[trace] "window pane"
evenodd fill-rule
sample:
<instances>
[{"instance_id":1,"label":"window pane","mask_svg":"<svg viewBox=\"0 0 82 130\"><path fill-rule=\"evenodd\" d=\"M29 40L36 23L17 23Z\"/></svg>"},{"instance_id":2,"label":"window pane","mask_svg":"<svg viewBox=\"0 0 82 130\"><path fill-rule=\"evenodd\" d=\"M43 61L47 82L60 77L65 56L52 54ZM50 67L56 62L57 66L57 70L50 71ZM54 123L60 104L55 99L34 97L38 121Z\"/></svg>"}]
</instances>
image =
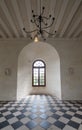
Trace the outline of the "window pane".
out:
<instances>
[{"instance_id":1,"label":"window pane","mask_svg":"<svg viewBox=\"0 0 82 130\"><path fill-rule=\"evenodd\" d=\"M35 77L38 78L38 74L34 73L34 79Z\"/></svg>"},{"instance_id":2,"label":"window pane","mask_svg":"<svg viewBox=\"0 0 82 130\"><path fill-rule=\"evenodd\" d=\"M43 67L44 65L45 64L41 61L36 61L34 64L35 67Z\"/></svg>"},{"instance_id":3,"label":"window pane","mask_svg":"<svg viewBox=\"0 0 82 130\"><path fill-rule=\"evenodd\" d=\"M34 76L34 80L37 80L38 82L38 76Z\"/></svg>"},{"instance_id":4,"label":"window pane","mask_svg":"<svg viewBox=\"0 0 82 130\"><path fill-rule=\"evenodd\" d=\"M40 85L44 85L44 80L40 79Z\"/></svg>"},{"instance_id":5,"label":"window pane","mask_svg":"<svg viewBox=\"0 0 82 130\"><path fill-rule=\"evenodd\" d=\"M40 68L40 73L44 73L44 68Z\"/></svg>"},{"instance_id":6,"label":"window pane","mask_svg":"<svg viewBox=\"0 0 82 130\"><path fill-rule=\"evenodd\" d=\"M38 85L38 79L34 79L34 85Z\"/></svg>"},{"instance_id":7,"label":"window pane","mask_svg":"<svg viewBox=\"0 0 82 130\"><path fill-rule=\"evenodd\" d=\"M34 79L38 79L38 69L34 69Z\"/></svg>"},{"instance_id":8,"label":"window pane","mask_svg":"<svg viewBox=\"0 0 82 130\"><path fill-rule=\"evenodd\" d=\"M34 72L33 80L34 78L33 83L34 81L34 85L38 85L38 69L36 68L35 67L33 72Z\"/></svg>"},{"instance_id":9,"label":"window pane","mask_svg":"<svg viewBox=\"0 0 82 130\"><path fill-rule=\"evenodd\" d=\"M44 68L40 68L40 85L44 85Z\"/></svg>"},{"instance_id":10,"label":"window pane","mask_svg":"<svg viewBox=\"0 0 82 130\"><path fill-rule=\"evenodd\" d=\"M44 79L44 68L40 68L40 79Z\"/></svg>"},{"instance_id":11,"label":"window pane","mask_svg":"<svg viewBox=\"0 0 82 130\"><path fill-rule=\"evenodd\" d=\"M38 68L34 68L33 71L34 69L34 74L38 74Z\"/></svg>"}]
</instances>

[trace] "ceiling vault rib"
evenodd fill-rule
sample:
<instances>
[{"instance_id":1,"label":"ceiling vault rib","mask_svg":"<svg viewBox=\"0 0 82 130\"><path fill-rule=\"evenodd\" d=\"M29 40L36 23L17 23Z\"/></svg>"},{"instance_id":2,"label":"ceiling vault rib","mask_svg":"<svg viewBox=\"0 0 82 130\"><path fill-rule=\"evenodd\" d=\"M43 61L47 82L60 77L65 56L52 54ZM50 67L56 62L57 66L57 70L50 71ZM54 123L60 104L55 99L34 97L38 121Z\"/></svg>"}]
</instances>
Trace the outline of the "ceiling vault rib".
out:
<instances>
[{"instance_id":1,"label":"ceiling vault rib","mask_svg":"<svg viewBox=\"0 0 82 130\"><path fill-rule=\"evenodd\" d=\"M49 16L51 13L52 17L54 17L55 19L54 13L54 9L56 5L56 0L55 0L52 2L51 0L50 5L50 11L49 9L50 13ZM52 32L54 33L50 32L51 30L51 28L48 28L48 32L52 34L55 34L54 32L56 31ZM49 37L49 34L48 35ZM55 35L53 35L53 36L54 36Z\"/></svg>"},{"instance_id":2,"label":"ceiling vault rib","mask_svg":"<svg viewBox=\"0 0 82 130\"><path fill-rule=\"evenodd\" d=\"M75 37L73 38L77 37L82 30L82 27L80 27L75 33L73 37Z\"/></svg>"},{"instance_id":3,"label":"ceiling vault rib","mask_svg":"<svg viewBox=\"0 0 82 130\"><path fill-rule=\"evenodd\" d=\"M32 17L30 16L32 15L31 4L29 0L25 0L26 10L28 18L28 21L30 29L29 31L32 31L33 29L33 25L32 27L31 21ZM34 37L33 33L31 34L32 36L30 37Z\"/></svg>"},{"instance_id":4,"label":"ceiling vault rib","mask_svg":"<svg viewBox=\"0 0 82 130\"><path fill-rule=\"evenodd\" d=\"M63 28L60 34L60 36L61 38L64 34L67 28L73 17L81 2L81 0L76 0L72 8L71 13L70 11L66 22L67 23L65 23Z\"/></svg>"},{"instance_id":5,"label":"ceiling vault rib","mask_svg":"<svg viewBox=\"0 0 82 130\"><path fill-rule=\"evenodd\" d=\"M0 23L5 31L8 35L8 36L12 37L12 34L11 33L2 19L0 17Z\"/></svg>"},{"instance_id":6,"label":"ceiling vault rib","mask_svg":"<svg viewBox=\"0 0 82 130\"><path fill-rule=\"evenodd\" d=\"M82 19L82 12L77 20L76 18L76 22L74 23L67 36L70 37L74 32L77 27L80 23L80 22Z\"/></svg>"},{"instance_id":7,"label":"ceiling vault rib","mask_svg":"<svg viewBox=\"0 0 82 130\"><path fill-rule=\"evenodd\" d=\"M46 17L49 17L50 14L52 15L49 10L50 9L50 6L49 5L50 5L50 1L48 1L49 2L49 4L46 4L46 6L45 6L45 15ZM46 30L48 33L45 33L45 35L44 35L46 38L43 39L46 39L49 36L48 32L49 33L50 28L48 28ZM50 20L48 21L48 25L50 25L51 24L51 21ZM49 9L48 9L49 8ZM53 17L53 16L52 16Z\"/></svg>"},{"instance_id":8,"label":"ceiling vault rib","mask_svg":"<svg viewBox=\"0 0 82 130\"><path fill-rule=\"evenodd\" d=\"M18 23L21 29L23 36L26 37L26 34L23 30L24 26L22 18L20 14L19 8L16 0L11 0L15 14L18 21Z\"/></svg>"},{"instance_id":9,"label":"ceiling vault rib","mask_svg":"<svg viewBox=\"0 0 82 130\"><path fill-rule=\"evenodd\" d=\"M1 30L0 28L0 35L4 38L6 38L6 36Z\"/></svg>"},{"instance_id":10,"label":"ceiling vault rib","mask_svg":"<svg viewBox=\"0 0 82 130\"><path fill-rule=\"evenodd\" d=\"M55 25L54 32L56 30L57 32L60 25L64 15L66 8L68 4L68 0L63 0L62 6L58 17Z\"/></svg>"},{"instance_id":11,"label":"ceiling vault rib","mask_svg":"<svg viewBox=\"0 0 82 130\"><path fill-rule=\"evenodd\" d=\"M12 19L8 9L4 1L0 1L0 4L3 11L7 19L13 30L16 36L19 37L19 35L15 26Z\"/></svg>"}]
</instances>

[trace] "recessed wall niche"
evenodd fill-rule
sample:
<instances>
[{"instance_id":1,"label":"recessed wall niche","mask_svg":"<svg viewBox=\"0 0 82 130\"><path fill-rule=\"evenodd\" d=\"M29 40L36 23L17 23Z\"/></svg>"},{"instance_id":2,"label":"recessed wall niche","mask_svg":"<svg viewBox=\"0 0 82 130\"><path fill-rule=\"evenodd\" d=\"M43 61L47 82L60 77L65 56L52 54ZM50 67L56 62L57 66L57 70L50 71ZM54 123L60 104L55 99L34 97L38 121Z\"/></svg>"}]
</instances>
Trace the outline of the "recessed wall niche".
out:
<instances>
[{"instance_id":1,"label":"recessed wall niche","mask_svg":"<svg viewBox=\"0 0 82 130\"><path fill-rule=\"evenodd\" d=\"M6 76L10 76L11 74L11 69L9 68L5 68L4 72Z\"/></svg>"},{"instance_id":2,"label":"recessed wall niche","mask_svg":"<svg viewBox=\"0 0 82 130\"><path fill-rule=\"evenodd\" d=\"M72 75L74 74L74 68L73 67L69 67L68 70L69 74Z\"/></svg>"}]
</instances>

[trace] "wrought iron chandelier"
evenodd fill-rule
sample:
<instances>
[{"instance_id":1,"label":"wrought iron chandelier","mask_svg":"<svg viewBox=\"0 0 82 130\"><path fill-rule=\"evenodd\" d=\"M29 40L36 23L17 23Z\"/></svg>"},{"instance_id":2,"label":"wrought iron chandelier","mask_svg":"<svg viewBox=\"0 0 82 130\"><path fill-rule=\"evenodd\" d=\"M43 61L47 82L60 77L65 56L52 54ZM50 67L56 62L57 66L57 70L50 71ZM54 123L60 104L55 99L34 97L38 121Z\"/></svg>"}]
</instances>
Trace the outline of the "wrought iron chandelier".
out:
<instances>
[{"instance_id":1,"label":"wrought iron chandelier","mask_svg":"<svg viewBox=\"0 0 82 130\"><path fill-rule=\"evenodd\" d=\"M44 16L44 12L45 8L44 5L42 8L41 5L41 0L40 1L40 14L38 15L34 13L34 10L32 10L32 19L30 20L32 24L33 23L35 26L37 28L31 31L27 31L24 27L23 29L26 34L27 32L27 36L28 34L32 40L33 38L35 42L37 42L39 37L43 39L44 40L46 40L45 34L49 34L47 35L51 36L56 34L56 30L54 34L52 33L50 33L46 30L49 28L53 25L55 18L53 17L52 16L50 13L48 17ZM33 33L35 34L34 37L31 37L32 32Z\"/></svg>"}]
</instances>

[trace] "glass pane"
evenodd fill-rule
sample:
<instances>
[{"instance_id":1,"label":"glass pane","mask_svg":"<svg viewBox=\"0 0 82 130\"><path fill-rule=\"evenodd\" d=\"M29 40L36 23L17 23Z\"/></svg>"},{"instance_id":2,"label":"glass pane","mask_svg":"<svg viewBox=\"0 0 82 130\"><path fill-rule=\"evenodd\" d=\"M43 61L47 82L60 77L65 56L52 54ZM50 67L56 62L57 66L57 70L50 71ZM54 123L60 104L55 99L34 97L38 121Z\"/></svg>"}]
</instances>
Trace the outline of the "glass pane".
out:
<instances>
[{"instance_id":1,"label":"glass pane","mask_svg":"<svg viewBox=\"0 0 82 130\"><path fill-rule=\"evenodd\" d=\"M41 61L37 61L34 63L34 67L43 67L44 65L45 64Z\"/></svg>"},{"instance_id":2,"label":"glass pane","mask_svg":"<svg viewBox=\"0 0 82 130\"><path fill-rule=\"evenodd\" d=\"M40 73L44 73L44 68L40 68Z\"/></svg>"},{"instance_id":3,"label":"glass pane","mask_svg":"<svg viewBox=\"0 0 82 130\"><path fill-rule=\"evenodd\" d=\"M38 79L34 79L34 85L38 85Z\"/></svg>"},{"instance_id":4,"label":"glass pane","mask_svg":"<svg viewBox=\"0 0 82 130\"><path fill-rule=\"evenodd\" d=\"M34 76L34 80L38 80L38 76Z\"/></svg>"},{"instance_id":5,"label":"glass pane","mask_svg":"<svg viewBox=\"0 0 82 130\"><path fill-rule=\"evenodd\" d=\"M40 85L44 85L44 80L40 79Z\"/></svg>"},{"instance_id":6,"label":"glass pane","mask_svg":"<svg viewBox=\"0 0 82 130\"><path fill-rule=\"evenodd\" d=\"M40 83L40 85L44 85L44 83Z\"/></svg>"},{"instance_id":7,"label":"glass pane","mask_svg":"<svg viewBox=\"0 0 82 130\"><path fill-rule=\"evenodd\" d=\"M34 80L33 81L34 85L38 85L38 69L36 68L34 68L34 78L33 76Z\"/></svg>"},{"instance_id":8,"label":"glass pane","mask_svg":"<svg viewBox=\"0 0 82 130\"><path fill-rule=\"evenodd\" d=\"M40 85L44 85L44 68L40 68Z\"/></svg>"},{"instance_id":9,"label":"glass pane","mask_svg":"<svg viewBox=\"0 0 82 130\"><path fill-rule=\"evenodd\" d=\"M44 79L44 68L40 68L40 79Z\"/></svg>"},{"instance_id":10,"label":"glass pane","mask_svg":"<svg viewBox=\"0 0 82 130\"><path fill-rule=\"evenodd\" d=\"M38 74L38 68L34 68L34 74Z\"/></svg>"},{"instance_id":11,"label":"glass pane","mask_svg":"<svg viewBox=\"0 0 82 130\"><path fill-rule=\"evenodd\" d=\"M35 77L38 78L38 74L34 73L34 79Z\"/></svg>"}]
</instances>

